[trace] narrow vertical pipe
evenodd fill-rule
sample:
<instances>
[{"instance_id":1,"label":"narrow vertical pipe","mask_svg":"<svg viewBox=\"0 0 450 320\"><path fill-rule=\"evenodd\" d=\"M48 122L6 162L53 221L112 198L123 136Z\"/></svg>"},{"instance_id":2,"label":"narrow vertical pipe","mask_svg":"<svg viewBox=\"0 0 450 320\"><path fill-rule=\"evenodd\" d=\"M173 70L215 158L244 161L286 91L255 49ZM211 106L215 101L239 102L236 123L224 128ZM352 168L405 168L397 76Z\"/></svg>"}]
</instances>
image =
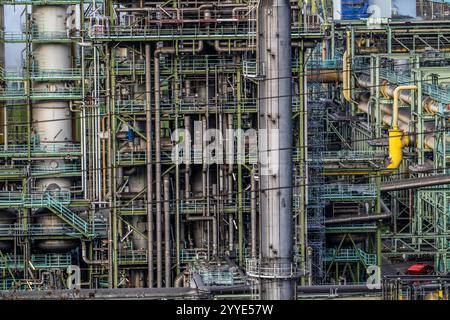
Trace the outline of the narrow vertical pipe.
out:
<instances>
[{"instance_id":1,"label":"narrow vertical pipe","mask_svg":"<svg viewBox=\"0 0 450 320\"><path fill-rule=\"evenodd\" d=\"M147 237L148 235L147 242L148 251L147 258L147 271L148 275L147 280L147 285L149 288L153 287L153 215L152 211L153 205L153 179L152 165L153 167L152 158L152 129L151 90L151 51L150 44L145 44L146 88L146 138L147 136L146 144L147 162L146 160L147 178Z\"/></svg>"},{"instance_id":2,"label":"narrow vertical pipe","mask_svg":"<svg viewBox=\"0 0 450 320\"><path fill-rule=\"evenodd\" d=\"M170 203L169 176L165 175L163 180L164 202L164 240L165 262L165 287L170 287L171 283L171 253L170 246L171 248L170 241Z\"/></svg>"},{"instance_id":3,"label":"narrow vertical pipe","mask_svg":"<svg viewBox=\"0 0 450 320\"><path fill-rule=\"evenodd\" d=\"M115 89L111 89L110 80L111 82L110 73L110 68L106 68L106 91L107 115L108 123L107 121L108 139L108 151L107 167L109 179L108 180L108 203L109 207L108 214L108 221L109 225L108 230L108 287L111 289L113 285L113 249L112 230L111 226L112 220L113 194L112 192L113 188L112 167L113 163L112 156L113 158L112 149L112 144L111 111L111 99L112 93ZM106 54L106 61L108 66L110 66L110 55L108 50Z\"/></svg>"},{"instance_id":4,"label":"narrow vertical pipe","mask_svg":"<svg viewBox=\"0 0 450 320\"><path fill-rule=\"evenodd\" d=\"M256 259L257 255L257 223L256 202L256 187L255 174L253 170L252 170L250 175L251 183L250 189L251 193L251 257Z\"/></svg>"},{"instance_id":5,"label":"narrow vertical pipe","mask_svg":"<svg viewBox=\"0 0 450 320\"><path fill-rule=\"evenodd\" d=\"M185 160L184 158L185 164L185 200L188 200L190 197L190 164L191 152L190 143L191 143L190 139L185 138L185 144L184 148L185 152L188 152L188 154L185 154ZM185 115L184 119L185 123L185 128L186 136L187 134L190 138L190 132L191 124L190 117L189 115Z\"/></svg>"},{"instance_id":6,"label":"narrow vertical pipe","mask_svg":"<svg viewBox=\"0 0 450 320\"><path fill-rule=\"evenodd\" d=\"M154 60L154 79L155 101L155 169L156 173L155 177L156 181L156 196L155 200L156 206L156 230L157 272L157 286L158 288L162 287L162 229L161 222L162 218L161 214L161 144L160 133L161 129L160 116L160 70L159 53L155 51Z\"/></svg>"},{"instance_id":7,"label":"narrow vertical pipe","mask_svg":"<svg viewBox=\"0 0 450 320\"><path fill-rule=\"evenodd\" d=\"M117 185L115 179L116 170L111 170L111 174L109 178L112 182L112 188L110 191L110 197L112 197L112 220L111 224L112 234L112 257L111 257L113 265L113 288L117 288L118 284L119 269L118 262L118 229L117 206L117 196L116 198ZM111 125L110 138L112 147L111 148L111 157L112 161L111 168L116 168L117 166L116 162L117 146L115 133L117 129L117 125L115 103L115 94L112 94L110 108L111 106ZM116 84L115 73L115 63L116 59L115 50L111 50L110 68L111 70L111 87L112 93L115 93Z\"/></svg>"},{"instance_id":8,"label":"narrow vertical pipe","mask_svg":"<svg viewBox=\"0 0 450 320\"><path fill-rule=\"evenodd\" d=\"M234 249L234 223L233 214L231 213L228 214L229 233L228 238L229 236L229 250L231 253Z\"/></svg>"},{"instance_id":9,"label":"narrow vertical pipe","mask_svg":"<svg viewBox=\"0 0 450 320\"><path fill-rule=\"evenodd\" d=\"M242 166L242 162L240 159L237 163L237 176L238 192L237 196L238 210L238 243L239 255L238 253L239 263L242 265L244 262L244 236L243 209L243 195ZM241 74L241 69L237 69L236 76L236 80L237 112L237 127L239 134L238 133L237 145L241 145L243 137L241 135L242 124L241 95L242 91Z\"/></svg>"}]
</instances>

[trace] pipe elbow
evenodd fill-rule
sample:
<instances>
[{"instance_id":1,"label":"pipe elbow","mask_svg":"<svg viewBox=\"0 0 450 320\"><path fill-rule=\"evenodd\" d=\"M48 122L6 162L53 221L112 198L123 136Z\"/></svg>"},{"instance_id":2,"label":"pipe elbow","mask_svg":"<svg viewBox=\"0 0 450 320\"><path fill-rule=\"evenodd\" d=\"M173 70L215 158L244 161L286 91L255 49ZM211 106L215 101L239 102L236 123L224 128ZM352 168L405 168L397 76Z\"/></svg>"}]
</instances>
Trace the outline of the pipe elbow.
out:
<instances>
[{"instance_id":1,"label":"pipe elbow","mask_svg":"<svg viewBox=\"0 0 450 320\"><path fill-rule=\"evenodd\" d=\"M408 139L404 137L403 132L397 128L389 130L389 158L390 162L387 168L390 169L397 169L400 165L403 159L403 147L408 144Z\"/></svg>"}]
</instances>

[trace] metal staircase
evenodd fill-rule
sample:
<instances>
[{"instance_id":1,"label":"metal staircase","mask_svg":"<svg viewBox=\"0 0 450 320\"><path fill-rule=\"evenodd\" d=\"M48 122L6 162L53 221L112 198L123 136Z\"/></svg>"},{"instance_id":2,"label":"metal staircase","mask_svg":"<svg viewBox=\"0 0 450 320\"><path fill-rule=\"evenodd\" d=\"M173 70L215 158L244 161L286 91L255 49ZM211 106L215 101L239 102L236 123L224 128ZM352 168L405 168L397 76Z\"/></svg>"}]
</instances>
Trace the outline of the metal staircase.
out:
<instances>
[{"instance_id":1,"label":"metal staircase","mask_svg":"<svg viewBox=\"0 0 450 320\"><path fill-rule=\"evenodd\" d=\"M45 194L46 199L47 207L60 218L64 221L70 225L76 230L80 232L83 236L87 237L91 236L89 229L89 224L74 213L60 202L60 201L53 197L48 193Z\"/></svg>"}]
</instances>

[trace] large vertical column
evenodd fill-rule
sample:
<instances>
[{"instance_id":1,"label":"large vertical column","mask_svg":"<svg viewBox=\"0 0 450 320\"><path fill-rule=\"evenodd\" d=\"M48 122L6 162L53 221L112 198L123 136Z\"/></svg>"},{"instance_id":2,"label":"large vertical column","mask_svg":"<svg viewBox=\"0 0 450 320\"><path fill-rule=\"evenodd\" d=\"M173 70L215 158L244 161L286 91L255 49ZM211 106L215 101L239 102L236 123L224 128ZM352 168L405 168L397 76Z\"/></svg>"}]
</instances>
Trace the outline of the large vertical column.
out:
<instances>
[{"instance_id":1,"label":"large vertical column","mask_svg":"<svg viewBox=\"0 0 450 320\"><path fill-rule=\"evenodd\" d=\"M265 0L260 2L258 10L258 65L261 78L259 89L259 152L261 241L259 269L256 273L259 278L261 299L276 300L285 300L294 299L295 293L295 285L294 278L296 273L292 265L293 247L292 183L292 117L291 94L291 32L290 5L288 0Z\"/></svg>"},{"instance_id":2,"label":"large vertical column","mask_svg":"<svg viewBox=\"0 0 450 320\"><path fill-rule=\"evenodd\" d=\"M48 101L41 101L33 103L32 113L33 115L33 128L39 137L39 142L44 146L55 148L60 145L72 142L72 125L71 114L68 101L50 100ZM53 43L49 42L47 43L37 44L33 45L33 64L32 68L47 71L58 71L71 68L71 50L69 44ZM60 35L66 35L67 6L33 6L32 10L33 22L39 34ZM40 179L36 182L37 186L44 190L49 189L69 189L71 184L71 179L65 178L53 178L49 179ZM63 81L43 81L33 83L33 90L45 90L49 92L56 92L63 89L66 85ZM45 160L41 165L45 167L56 167L64 164L64 161L58 160Z\"/></svg>"}]
</instances>

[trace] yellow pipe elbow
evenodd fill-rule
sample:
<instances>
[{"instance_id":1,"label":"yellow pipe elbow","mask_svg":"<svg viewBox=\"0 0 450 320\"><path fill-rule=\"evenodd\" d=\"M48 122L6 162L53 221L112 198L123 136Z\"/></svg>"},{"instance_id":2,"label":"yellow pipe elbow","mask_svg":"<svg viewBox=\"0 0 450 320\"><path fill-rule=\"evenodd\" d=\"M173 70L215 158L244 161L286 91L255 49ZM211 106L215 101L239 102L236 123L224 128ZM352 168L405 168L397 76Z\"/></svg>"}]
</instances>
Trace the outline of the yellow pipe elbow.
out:
<instances>
[{"instance_id":1,"label":"yellow pipe elbow","mask_svg":"<svg viewBox=\"0 0 450 320\"><path fill-rule=\"evenodd\" d=\"M390 162L388 166L386 167L389 169L397 169L400 165L402 161L403 157L403 150L404 144L403 135L403 131L398 129L399 128L395 128L390 130L389 131L389 158Z\"/></svg>"}]
</instances>

